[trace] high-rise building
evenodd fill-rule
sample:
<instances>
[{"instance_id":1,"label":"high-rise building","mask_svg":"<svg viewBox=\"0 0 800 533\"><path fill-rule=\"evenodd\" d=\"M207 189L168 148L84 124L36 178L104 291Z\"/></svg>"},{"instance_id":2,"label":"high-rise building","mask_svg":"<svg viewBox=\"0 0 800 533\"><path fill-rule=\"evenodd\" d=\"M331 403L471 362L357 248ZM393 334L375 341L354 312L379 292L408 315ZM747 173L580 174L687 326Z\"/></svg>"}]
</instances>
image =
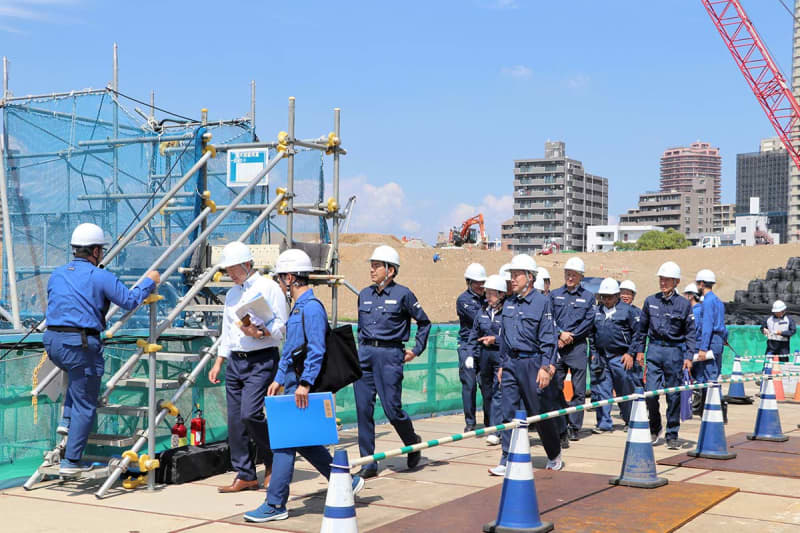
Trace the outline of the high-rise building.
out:
<instances>
[{"instance_id":1,"label":"high-rise building","mask_svg":"<svg viewBox=\"0 0 800 533\"><path fill-rule=\"evenodd\" d=\"M549 241L559 242L564 248L585 251L586 226L606 224L608 216L608 178L593 175L585 171L581 162L567 157L565 153L565 142L545 142L545 157L540 159L522 159L514 161L514 224L512 246L515 253L532 253L541 248Z\"/></svg>"},{"instance_id":2,"label":"high-rise building","mask_svg":"<svg viewBox=\"0 0 800 533\"><path fill-rule=\"evenodd\" d=\"M693 183L699 178L711 178L713 182L714 203L719 203L721 196L721 156L717 147L713 147L708 143L698 141L687 147L676 147L665 150L661 158L660 169L660 190L666 192L670 191L691 192L693 188Z\"/></svg>"},{"instance_id":3,"label":"high-rise building","mask_svg":"<svg viewBox=\"0 0 800 533\"><path fill-rule=\"evenodd\" d=\"M736 204L717 204L713 206L713 212L712 227L713 233L728 233L735 225Z\"/></svg>"},{"instance_id":4,"label":"high-rise building","mask_svg":"<svg viewBox=\"0 0 800 533\"><path fill-rule=\"evenodd\" d=\"M705 177L695 179L692 183L692 189L688 191L669 191L647 192L640 195L638 208L629 210L619 218L619 225L650 225L659 226L665 229L673 229L682 233L688 238L696 240L707 234L713 233L715 197L714 179Z\"/></svg>"},{"instance_id":5,"label":"high-rise building","mask_svg":"<svg viewBox=\"0 0 800 533\"><path fill-rule=\"evenodd\" d=\"M790 165L790 156L778 138L761 140L759 152L737 154L736 177L736 215L766 215L768 222L768 228L779 235L781 242L787 242L788 225ZM760 213L750 213L750 198L759 198Z\"/></svg>"}]
</instances>

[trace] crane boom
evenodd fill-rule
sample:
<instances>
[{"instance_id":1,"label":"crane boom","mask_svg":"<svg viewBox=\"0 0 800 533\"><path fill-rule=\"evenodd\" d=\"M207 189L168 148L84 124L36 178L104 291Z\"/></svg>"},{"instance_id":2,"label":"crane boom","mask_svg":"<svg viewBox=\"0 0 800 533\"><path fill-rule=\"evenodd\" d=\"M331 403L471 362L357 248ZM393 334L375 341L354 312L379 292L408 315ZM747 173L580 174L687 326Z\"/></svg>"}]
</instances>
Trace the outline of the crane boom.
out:
<instances>
[{"instance_id":1,"label":"crane boom","mask_svg":"<svg viewBox=\"0 0 800 533\"><path fill-rule=\"evenodd\" d=\"M784 78L746 13L738 0L701 0L731 54L761 106L787 150L796 167L800 170L800 153L792 141L793 133L797 127L800 119L800 108Z\"/></svg>"}]
</instances>

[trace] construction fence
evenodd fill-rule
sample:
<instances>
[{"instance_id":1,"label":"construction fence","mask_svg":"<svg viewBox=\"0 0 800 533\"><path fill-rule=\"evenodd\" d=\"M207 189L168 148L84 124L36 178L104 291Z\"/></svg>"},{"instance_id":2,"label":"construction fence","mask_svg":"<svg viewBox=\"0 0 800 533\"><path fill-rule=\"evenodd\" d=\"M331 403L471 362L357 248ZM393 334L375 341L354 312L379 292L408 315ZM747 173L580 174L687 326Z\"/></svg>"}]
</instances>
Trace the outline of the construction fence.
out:
<instances>
[{"instance_id":1,"label":"construction fence","mask_svg":"<svg viewBox=\"0 0 800 533\"><path fill-rule=\"evenodd\" d=\"M17 350L0 362L0 487L19 484L33 472L41 461L42 454L55 446L56 428L61 412L63 396L52 400L43 395L34 407L30 394L34 373L42 357L41 336L29 340L24 349ZM406 365L403 386L403 405L412 417L421 417L461 410L461 387L458 374L458 326L446 324L432 326L427 348L420 356ZM207 380L207 373L203 372L191 393L181 400L178 406L187 424L198 407L207 421L206 438L207 443L227 439L225 391L224 382L214 385ZM765 354L766 341L757 326L729 326L729 342L738 355L746 358L742 363L744 373L761 371L764 362L758 356ZM108 379L136 349L135 339L145 335L143 331L115 338L106 347L105 354L107 361L104 379ZM99 414L96 432L117 434L140 427L143 422L139 418ZM352 385L336 394L337 415L345 425L354 424L357 419ZM174 337L163 341L165 351L180 352L197 352L204 346L209 344L209 340ZM112 394L111 403L146 405L146 389L117 389ZM159 363L157 378L180 379L181 374L190 372L192 363ZM157 431L159 449L168 448L173 417L169 417ZM723 355L723 374L731 374L734 353L727 347ZM135 374L146 373L147 363L143 361L138 364ZM794 338L791 345L792 351L800 349L800 339ZM381 407L376 412L376 421L385 419ZM106 451L90 447L87 454ZM410 346L416 330L412 327ZM483 404L478 392L478 404ZM746 360L751 356L756 360Z\"/></svg>"}]
</instances>

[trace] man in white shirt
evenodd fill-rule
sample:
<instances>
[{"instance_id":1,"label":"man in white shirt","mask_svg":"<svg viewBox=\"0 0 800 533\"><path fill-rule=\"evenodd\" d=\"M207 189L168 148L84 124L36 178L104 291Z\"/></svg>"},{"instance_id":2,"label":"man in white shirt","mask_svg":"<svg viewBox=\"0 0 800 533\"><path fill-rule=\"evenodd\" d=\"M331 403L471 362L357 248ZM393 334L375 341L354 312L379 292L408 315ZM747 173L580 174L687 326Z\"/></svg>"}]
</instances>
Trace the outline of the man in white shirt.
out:
<instances>
[{"instance_id":1,"label":"man in white shirt","mask_svg":"<svg viewBox=\"0 0 800 533\"><path fill-rule=\"evenodd\" d=\"M224 360L228 361L226 379L228 437L232 466L238 474L231 485L219 488L219 492L227 493L259 489L254 460L250 453L249 442L253 438L257 447L257 454L265 454L266 479L271 474L272 452L270 448L263 401L278 369L279 347L285 335L285 325L288 315L286 299L277 283L254 270L252 254L248 246L238 241L225 245L220 266L225 269L235 284L227 293L222 322L221 340L216 361L208 376L211 383L219 383L219 376ZM274 316L266 322L263 317L248 315L250 325L244 325L235 312L238 306L263 296Z\"/></svg>"}]
</instances>

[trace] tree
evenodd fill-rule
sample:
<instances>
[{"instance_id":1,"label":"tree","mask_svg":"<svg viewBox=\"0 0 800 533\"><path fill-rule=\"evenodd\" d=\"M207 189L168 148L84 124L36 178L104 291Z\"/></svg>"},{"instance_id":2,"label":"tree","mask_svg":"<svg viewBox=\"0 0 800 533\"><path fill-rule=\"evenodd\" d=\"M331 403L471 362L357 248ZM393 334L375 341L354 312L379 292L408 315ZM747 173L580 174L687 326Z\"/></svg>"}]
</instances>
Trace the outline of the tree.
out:
<instances>
[{"instance_id":1,"label":"tree","mask_svg":"<svg viewBox=\"0 0 800 533\"><path fill-rule=\"evenodd\" d=\"M650 231L643 234L638 240L636 244L637 250L652 250L675 249L681 249L689 247L691 243L686 238L683 234L673 229L668 229L665 231Z\"/></svg>"},{"instance_id":2,"label":"tree","mask_svg":"<svg viewBox=\"0 0 800 533\"><path fill-rule=\"evenodd\" d=\"M614 250L619 251L628 251L637 250L637 245L635 242L619 241L615 241L613 247L614 245Z\"/></svg>"}]
</instances>

